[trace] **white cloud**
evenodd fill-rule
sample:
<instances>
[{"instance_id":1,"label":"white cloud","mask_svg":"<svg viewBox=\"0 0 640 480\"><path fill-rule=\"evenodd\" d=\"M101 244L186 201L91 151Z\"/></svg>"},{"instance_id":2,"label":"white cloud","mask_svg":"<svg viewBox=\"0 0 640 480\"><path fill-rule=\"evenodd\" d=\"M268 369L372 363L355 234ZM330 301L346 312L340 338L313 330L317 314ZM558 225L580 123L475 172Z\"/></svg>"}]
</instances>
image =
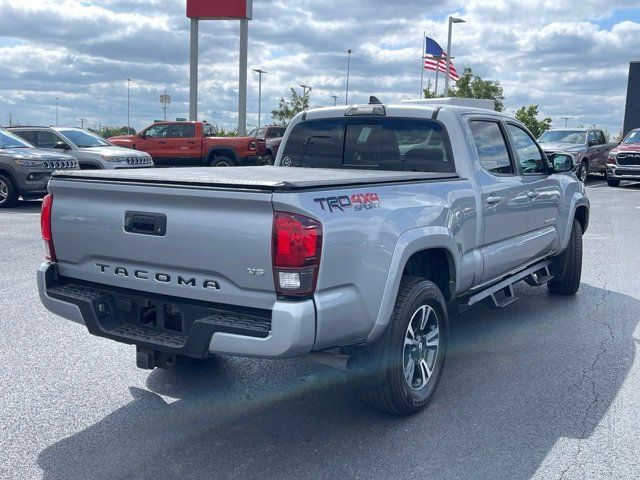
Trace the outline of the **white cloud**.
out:
<instances>
[{"instance_id":1,"label":"white cloud","mask_svg":"<svg viewBox=\"0 0 640 480\"><path fill-rule=\"evenodd\" d=\"M313 86L312 104L332 104L332 93L344 98L346 48L353 48L350 101L365 101L372 93L389 102L417 95L420 81L419 50L423 30L445 45L448 14L462 17L468 22L455 26L453 53L458 70L470 65L483 77L500 80L505 89L506 105L511 111L524 104L538 103L542 112L558 121L560 116L576 116L576 122L601 124L612 131L621 129L628 62L634 58L640 37L640 0L611 0L604 6L600 0L550 0L528 1L494 0L451 0L435 4L416 1L402 2L402 6L388 0L352 1L254 0L254 19L250 25L250 66L260 66L269 72L263 79L263 112L269 112L289 87L304 83ZM188 109L188 23L183 0L80 0L19 2L0 0L0 59L0 123L6 123L9 113L22 122L45 124L53 122L55 98L59 97L61 122L77 124L79 117L106 124L111 106L114 125L126 121L126 78L131 78L132 117L134 126L139 129L161 115L158 95L166 88L173 95L170 116L185 116ZM200 107L202 114L230 125L237 118L238 23L231 21L201 22ZM256 123L257 75L249 72L249 123Z\"/></svg>"}]
</instances>

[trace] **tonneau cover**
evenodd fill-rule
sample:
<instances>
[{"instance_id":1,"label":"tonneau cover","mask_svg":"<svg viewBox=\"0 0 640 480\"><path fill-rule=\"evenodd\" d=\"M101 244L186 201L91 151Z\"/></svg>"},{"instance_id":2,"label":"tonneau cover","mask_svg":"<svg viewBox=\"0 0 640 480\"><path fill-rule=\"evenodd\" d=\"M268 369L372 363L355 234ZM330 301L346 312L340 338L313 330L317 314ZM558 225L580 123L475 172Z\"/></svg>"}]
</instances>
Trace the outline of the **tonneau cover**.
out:
<instances>
[{"instance_id":1,"label":"tonneau cover","mask_svg":"<svg viewBox=\"0 0 640 480\"><path fill-rule=\"evenodd\" d=\"M174 184L220 187L235 187L251 189L283 190L313 188L360 184L454 179L459 177L456 173L437 173L344 169L331 169L263 166L261 167L235 167L217 168L207 167L185 168L167 168L104 170L79 170L53 173L55 178L71 178L125 182L136 182L160 184Z\"/></svg>"}]
</instances>

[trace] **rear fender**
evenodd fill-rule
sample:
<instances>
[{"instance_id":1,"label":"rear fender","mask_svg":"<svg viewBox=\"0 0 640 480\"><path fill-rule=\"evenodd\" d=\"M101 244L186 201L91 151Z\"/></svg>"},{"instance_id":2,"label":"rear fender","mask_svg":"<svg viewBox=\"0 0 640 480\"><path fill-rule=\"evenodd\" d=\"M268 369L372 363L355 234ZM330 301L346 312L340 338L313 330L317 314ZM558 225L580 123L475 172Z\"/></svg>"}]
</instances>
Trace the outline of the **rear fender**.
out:
<instances>
[{"instance_id":1,"label":"rear fender","mask_svg":"<svg viewBox=\"0 0 640 480\"><path fill-rule=\"evenodd\" d=\"M373 342L381 336L388 326L394 307L404 269L410 257L415 253L426 249L439 248L447 250L454 262L455 279L460 279L460 258L459 247L450 231L446 227L438 226L431 226L409 230L402 234L398 239L391 262L381 304L375 324L367 339L367 343ZM455 291L455 284L451 287Z\"/></svg>"}]
</instances>

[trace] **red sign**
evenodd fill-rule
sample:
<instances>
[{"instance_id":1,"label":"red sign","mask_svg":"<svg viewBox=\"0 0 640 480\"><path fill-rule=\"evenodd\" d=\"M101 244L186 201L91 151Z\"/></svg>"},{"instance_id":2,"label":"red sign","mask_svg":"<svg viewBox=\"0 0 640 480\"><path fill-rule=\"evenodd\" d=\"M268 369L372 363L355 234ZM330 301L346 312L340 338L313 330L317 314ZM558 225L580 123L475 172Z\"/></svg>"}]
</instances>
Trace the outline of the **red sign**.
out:
<instances>
[{"instance_id":1,"label":"red sign","mask_svg":"<svg viewBox=\"0 0 640 480\"><path fill-rule=\"evenodd\" d=\"M209 19L252 19L252 0L187 0L186 14L188 18Z\"/></svg>"}]
</instances>

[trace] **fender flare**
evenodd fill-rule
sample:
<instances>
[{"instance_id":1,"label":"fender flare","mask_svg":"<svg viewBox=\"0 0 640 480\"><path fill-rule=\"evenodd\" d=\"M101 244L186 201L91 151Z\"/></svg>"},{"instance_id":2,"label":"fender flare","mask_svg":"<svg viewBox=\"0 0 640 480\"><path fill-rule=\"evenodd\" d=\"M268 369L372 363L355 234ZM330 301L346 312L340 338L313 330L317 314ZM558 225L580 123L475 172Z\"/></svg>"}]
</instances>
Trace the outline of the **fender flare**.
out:
<instances>
[{"instance_id":1,"label":"fender flare","mask_svg":"<svg viewBox=\"0 0 640 480\"><path fill-rule=\"evenodd\" d=\"M460 278L460 249L449 229L442 226L429 226L408 230L399 237L392 257L379 311L373 328L367 339L367 343L373 342L383 334L389 323L401 282L403 272L408 260L414 253L425 250L437 248L447 250L453 262L453 268L457 279Z\"/></svg>"},{"instance_id":2,"label":"fender flare","mask_svg":"<svg viewBox=\"0 0 640 480\"><path fill-rule=\"evenodd\" d=\"M588 226L589 221L590 207L590 203L587 197L581 195L576 192L572 197L569 212L571 213L568 217L571 222L568 227L565 231L564 238L562 238L561 247L561 251L563 251L567 248L570 238L573 221L576 217L577 210L581 207L586 207L587 211L586 225L584 230L586 231Z\"/></svg>"},{"instance_id":3,"label":"fender flare","mask_svg":"<svg viewBox=\"0 0 640 480\"><path fill-rule=\"evenodd\" d=\"M18 184L13 174L9 169L0 167L0 175L3 175L7 177L12 182L13 186L17 191L18 189Z\"/></svg>"}]
</instances>

